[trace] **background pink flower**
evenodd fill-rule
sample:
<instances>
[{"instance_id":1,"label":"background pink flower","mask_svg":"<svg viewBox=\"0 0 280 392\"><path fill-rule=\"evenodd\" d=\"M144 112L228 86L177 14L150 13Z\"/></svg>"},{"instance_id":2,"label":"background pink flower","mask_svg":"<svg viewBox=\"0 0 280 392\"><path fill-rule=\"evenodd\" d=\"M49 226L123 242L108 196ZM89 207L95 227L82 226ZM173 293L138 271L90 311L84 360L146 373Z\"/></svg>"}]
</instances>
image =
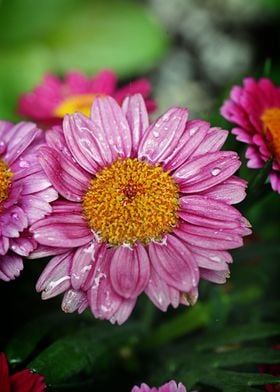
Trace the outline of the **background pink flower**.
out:
<instances>
[{"instance_id":1,"label":"background pink flower","mask_svg":"<svg viewBox=\"0 0 280 392\"><path fill-rule=\"evenodd\" d=\"M216 283L224 283L229 275L228 264L233 261L228 250L243 245L242 237L250 233L248 222L232 205L241 201L245 196L246 182L232 174L241 166L236 152L220 151L228 133L201 120L188 121L188 110L179 108L171 108L150 126L144 101L140 94L126 98L121 108L113 98L96 98L93 104L90 119L79 113L65 117L62 130L58 127L46 135L48 145L40 148L40 162L49 179L62 198L53 204L52 214L32 225L31 231L42 246L34 252L32 257L55 255L46 267L37 284L37 290L42 292L42 299L50 298L64 292L62 307L65 312L82 311L89 305L95 317L122 324L129 316L139 295L144 291L158 308L165 311L170 304L175 308L181 303L187 305L196 303L199 279L203 278Z\"/></svg>"},{"instance_id":2,"label":"background pink flower","mask_svg":"<svg viewBox=\"0 0 280 392\"><path fill-rule=\"evenodd\" d=\"M0 236L0 279L8 281L18 276L23 267L22 256L28 256L30 252L34 250L36 246L36 242L32 237L28 230L29 225L42 218L51 211L51 207L49 203L57 198L57 192L52 188L50 183L42 169L38 161L38 149L43 143L43 135L42 131L36 128L35 124L22 122L16 125L5 121L0 121Z\"/></svg>"},{"instance_id":3,"label":"background pink flower","mask_svg":"<svg viewBox=\"0 0 280 392\"><path fill-rule=\"evenodd\" d=\"M237 139L247 144L246 157L248 160L248 167L257 169L263 167L265 163L269 158L273 158L272 170L269 176L272 188L280 194L280 88L274 85L270 79L263 78L258 81L252 78L245 78L243 87L237 86L233 87L230 94L230 99L225 102L221 109L221 114L229 121L234 123L238 126L231 131L236 135Z\"/></svg>"},{"instance_id":4,"label":"background pink flower","mask_svg":"<svg viewBox=\"0 0 280 392\"><path fill-rule=\"evenodd\" d=\"M174 380L171 381L163 385L158 388L152 387L150 388L147 384L143 383L142 383L140 387L136 386L134 386L131 392L187 392L186 388L185 387L182 383L179 383L178 386Z\"/></svg>"},{"instance_id":5,"label":"background pink flower","mask_svg":"<svg viewBox=\"0 0 280 392\"><path fill-rule=\"evenodd\" d=\"M138 93L142 94L145 100L145 103L149 112L154 111L156 107L155 102L150 98L151 88L150 82L146 79L138 79L122 87L117 87L117 76L113 71L107 70L103 70L91 78L79 72L69 72L63 80L52 74L46 75L41 85L39 85L32 91L22 95L19 101L19 106L18 110L20 114L34 120L38 120L43 123L61 123L63 118L67 114L72 114L77 111L89 116L92 103L96 96L112 96L121 104L126 96Z\"/></svg>"}]
</instances>

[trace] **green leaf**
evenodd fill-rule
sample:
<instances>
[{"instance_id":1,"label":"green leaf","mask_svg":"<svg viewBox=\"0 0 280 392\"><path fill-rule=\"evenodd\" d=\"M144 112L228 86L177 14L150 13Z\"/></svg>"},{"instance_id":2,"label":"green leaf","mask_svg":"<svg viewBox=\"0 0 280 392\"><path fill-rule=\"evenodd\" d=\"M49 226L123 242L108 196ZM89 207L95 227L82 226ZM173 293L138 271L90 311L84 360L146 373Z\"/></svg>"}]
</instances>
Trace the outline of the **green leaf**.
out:
<instances>
[{"instance_id":1,"label":"green leaf","mask_svg":"<svg viewBox=\"0 0 280 392\"><path fill-rule=\"evenodd\" d=\"M204 338L205 342L198 343L197 350L204 350L214 348L221 346L226 346L232 344L264 338L272 336L276 336L280 333L279 324L261 323L256 324L252 324L241 326L238 325L233 327L231 326L224 329L222 335L210 335Z\"/></svg>"},{"instance_id":2,"label":"green leaf","mask_svg":"<svg viewBox=\"0 0 280 392\"><path fill-rule=\"evenodd\" d=\"M42 316L32 321L21 327L16 335L9 341L5 351L10 363L15 364L28 360L35 352L38 346L46 337L50 340L53 334L59 334L59 331L65 335L70 331L78 327L84 323L83 318L79 319L74 315L67 315L57 312L55 313ZM65 321L67 321L67 328L65 328Z\"/></svg>"},{"instance_id":3,"label":"green leaf","mask_svg":"<svg viewBox=\"0 0 280 392\"><path fill-rule=\"evenodd\" d=\"M200 382L203 383L220 388L225 392L231 392L234 385L234 388L238 387L240 388L252 386L262 385L270 383L280 383L280 377L275 377L271 375L255 373L248 373L229 371L220 371L218 370L214 372L209 372L205 371L201 376Z\"/></svg>"},{"instance_id":4,"label":"green leaf","mask_svg":"<svg viewBox=\"0 0 280 392\"><path fill-rule=\"evenodd\" d=\"M49 0L40 2L36 0L2 0L0 3L0 43L5 46L10 46L14 44L21 44L33 40L33 41L43 37L65 18L69 12L71 12L75 3L75 0Z\"/></svg>"},{"instance_id":5,"label":"green leaf","mask_svg":"<svg viewBox=\"0 0 280 392\"><path fill-rule=\"evenodd\" d=\"M87 327L79 330L75 333L57 340L48 347L35 358L27 367L44 375L48 384L55 385L62 383L73 377L81 372L88 374L96 372L96 374L104 362L108 365L116 356L120 349L124 345L135 344L140 333L139 326L131 325L120 328L108 326L107 328L101 327Z\"/></svg>"},{"instance_id":6,"label":"green leaf","mask_svg":"<svg viewBox=\"0 0 280 392\"><path fill-rule=\"evenodd\" d=\"M103 68L113 68L120 75L127 76L132 73L143 72L152 66L163 54L166 48L167 41L162 29L151 16L146 8L134 2L121 0L119 1L93 2L81 7L68 18L64 19L63 24L58 24L57 28L48 38L47 42L52 51L54 68L57 72L63 73L71 69L81 69L89 73L93 73Z\"/></svg>"},{"instance_id":7,"label":"green leaf","mask_svg":"<svg viewBox=\"0 0 280 392\"><path fill-rule=\"evenodd\" d=\"M202 327L208 323L210 316L210 308L208 304L198 303L192 308L187 308L181 313L177 316L166 322L161 324L158 328L155 329L143 343L143 347L156 347L189 333Z\"/></svg>"}]
</instances>

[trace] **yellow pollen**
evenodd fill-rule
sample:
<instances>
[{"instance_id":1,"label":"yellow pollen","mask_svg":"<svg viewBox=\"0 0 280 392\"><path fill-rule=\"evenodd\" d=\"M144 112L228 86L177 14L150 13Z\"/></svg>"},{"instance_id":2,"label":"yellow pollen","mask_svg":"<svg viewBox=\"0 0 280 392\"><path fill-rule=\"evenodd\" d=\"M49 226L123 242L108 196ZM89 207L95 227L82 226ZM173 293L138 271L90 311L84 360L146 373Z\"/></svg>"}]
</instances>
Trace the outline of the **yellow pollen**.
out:
<instances>
[{"instance_id":1,"label":"yellow pollen","mask_svg":"<svg viewBox=\"0 0 280 392\"><path fill-rule=\"evenodd\" d=\"M264 134L269 136L270 142L270 148L272 152L276 157L280 157L280 108L275 107L277 108L270 108L265 110L261 118L263 125L264 129L263 130Z\"/></svg>"},{"instance_id":2,"label":"yellow pollen","mask_svg":"<svg viewBox=\"0 0 280 392\"><path fill-rule=\"evenodd\" d=\"M61 118L62 118L67 114L73 114L76 112L80 112L89 117L92 104L94 100L97 96L103 96L103 94L82 94L78 95L75 95L67 98L62 101L54 110L54 116Z\"/></svg>"},{"instance_id":3,"label":"yellow pollen","mask_svg":"<svg viewBox=\"0 0 280 392\"><path fill-rule=\"evenodd\" d=\"M179 207L179 190L169 173L164 171L160 165L152 166L137 159L124 159L120 158L110 166L103 169L90 181L88 190L83 199L83 211L89 225L103 240L114 246L122 244L128 244L132 245L138 242L146 244L152 240L160 241L165 233L171 232L176 225L178 218L177 211Z\"/></svg>"},{"instance_id":4,"label":"yellow pollen","mask_svg":"<svg viewBox=\"0 0 280 392\"><path fill-rule=\"evenodd\" d=\"M1 209L2 203L7 199L9 192L9 188L13 174L9 169L8 165L3 161L0 158L0 211Z\"/></svg>"}]
</instances>

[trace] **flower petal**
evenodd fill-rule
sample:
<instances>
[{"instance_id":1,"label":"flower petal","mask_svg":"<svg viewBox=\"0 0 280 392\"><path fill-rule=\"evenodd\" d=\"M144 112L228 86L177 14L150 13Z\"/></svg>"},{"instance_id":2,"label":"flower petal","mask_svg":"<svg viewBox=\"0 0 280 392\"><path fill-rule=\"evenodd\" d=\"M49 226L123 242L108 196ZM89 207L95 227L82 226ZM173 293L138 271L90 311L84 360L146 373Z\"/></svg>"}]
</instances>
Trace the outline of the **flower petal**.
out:
<instances>
[{"instance_id":1,"label":"flower petal","mask_svg":"<svg viewBox=\"0 0 280 392\"><path fill-rule=\"evenodd\" d=\"M121 108L114 99L108 96L109 97L102 98L98 97L94 100L91 111L91 119L102 129L106 136L106 139L110 147L113 161L114 161L119 157L126 158L130 156L132 147L131 132L127 121L124 114L121 109Z\"/></svg>"},{"instance_id":2,"label":"flower petal","mask_svg":"<svg viewBox=\"0 0 280 392\"><path fill-rule=\"evenodd\" d=\"M128 122L129 126L131 130L132 146L132 157L136 156L138 151L139 144L142 139L145 132L148 129L149 123L148 115L145 103L143 97L138 94L130 97L126 97L123 103L122 108Z\"/></svg>"},{"instance_id":3,"label":"flower petal","mask_svg":"<svg viewBox=\"0 0 280 392\"><path fill-rule=\"evenodd\" d=\"M161 244L157 243L149 243L148 250L150 259L155 270L167 284L181 291L185 292L189 291L198 284L199 276L197 265L192 255L182 241L171 235L166 235L166 241Z\"/></svg>"},{"instance_id":4,"label":"flower petal","mask_svg":"<svg viewBox=\"0 0 280 392\"><path fill-rule=\"evenodd\" d=\"M51 215L35 223L31 226L30 231L34 234L34 238L42 245L47 245L51 247L58 247L71 248L84 245L92 240L93 235L81 213L72 212L66 209L70 205L61 206L61 212L54 211Z\"/></svg>"},{"instance_id":5,"label":"flower petal","mask_svg":"<svg viewBox=\"0 0 280 392\"><path fill-rule=\"evenodd\" d=\"M171 108L155 122L151 124L149 128L144 135L139 146L138 157L140 159L146 160L150 163L154 164L164 162L168 159L176 147L185 129L188 116L188 112L186 109L176 108Z\"/></svg>"},{"instance_id":6,"label":"flower petal","mask_svg":"<svg viewBox=\"0 0 280 392\"><path fill-rule=\"evenodd\" d=\"M221 152L208 153L190 160L177 169L172 176L180 185L180 191L184 193L193 193L203 191L213 186L218 184L232 176L233 173L240 167L241 163L237 153L228 151L219 151Z\"/></svg>"},{"instance_id":7,"label":"flower petal","mask_svg":"<svg viewBox=\"0 0 280 392\"><path fill-rule=\"evenodd\" d=\"M84 193L87 188L90 178L88 174L72 160L55 150L49 147L45 146L41 148L40 153L39 159L44 171L55 188L58 192L68 200L73 201L81 201L82 197Z\"/></svg>"},{"instance_id":8,"label":"flower petal","mask_svg":"<svg viewBox=\"0 0 280 392\"><path fill-rule=\"evenodd\" d=\"M55 257L51 259L42 273L36 285L36 289L38 292L42 291L42 299L47 299L55 296L69 289L70 287L70 270L73 257L73 251L68 251L61 255Z\"/></svg>"},{"instance_id":9,"label":"flower petal","mask_svg":"<svg viewBox=\"0 0 280 392\"><path fill-rule=\"evenodd\" d=\"M110 148L103 129L100 129L97 124L92 121L82 114L80 113L76 113L71 116L65 115L63 122L63 128L66 141L68 147L75 159L83 169L84 168L88 173L95 174L103 166L112 162L112 157Z\"/></svg>"},{"instance_id":10,"label":"flower petal","mask_svg":"<svg viewBox=\"0 0 280 392\"><path fill-rule=\"evenodd\" d=\"M139 244L131 249L127 247L123 246L118 247L114 252L111 262L110 269L110 276L112 285L115 291L121 296L125 298L135 298L144 290L146 285L147 285L150 273L150 262L148 256L144 247Z\"/></svg>"},{"instance_id":11,"label":"flower petal","mask_svg":"<svg viewBox=\"0 0 280 392\"><path fill-rule=\"evenodd\" d=\"M14 279L19 276L23 268L23 264L22 257L17 255L13 253L10 253L3 256L0 256L0 279L5 281L9 281Z\"/></svg>"}]
</instances>

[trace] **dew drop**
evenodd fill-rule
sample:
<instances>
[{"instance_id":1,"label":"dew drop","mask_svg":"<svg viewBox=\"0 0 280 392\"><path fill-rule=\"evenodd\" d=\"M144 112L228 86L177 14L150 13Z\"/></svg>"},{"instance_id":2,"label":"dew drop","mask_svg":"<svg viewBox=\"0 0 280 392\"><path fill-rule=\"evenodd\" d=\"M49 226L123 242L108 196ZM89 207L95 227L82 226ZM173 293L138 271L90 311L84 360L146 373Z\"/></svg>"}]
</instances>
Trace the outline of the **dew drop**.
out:
<instances>
[{"instance_id":1,"label":"dew drop","mask_svg":"<svg viewBox=\"0 0 280 392\"><path fill-rule=\"evenodd\" d=\"M158 138L160 134L159 133L158 131L153 131L153 136L156 138Z\"/></svg>"},{"instance_id":2,"label":"dew drop","mask_svg":"<svg viewBox=\"0 0 280 392\"><path fill-rule=\"evenodd\" d=\"M196 127L192 128L191 128L189 132L190 136L192 136L197 132L198 128L194 128Z\"/></svg>"},{"instance_id":3,"label":"dew drop","mask_svg":"<svg viewBox=\"0 0 280 392\"><path fill-rule=\"evenodd\" d=\"M214 168L211 172L211 173L213 176L217 176L221 171L221 169L216 167L217 168Z\"/></svg>"},{"instance_id":4,"label":"dew drop","mask_svg":"<svg viewBox=\"0 0 280 392\"><path fill-rule=\"evenodd\" d=\"M19 166L22 168L28 168L30 166L29 162L26 161L21 159L19 162Z\"/></svg>"}]
</instances>

